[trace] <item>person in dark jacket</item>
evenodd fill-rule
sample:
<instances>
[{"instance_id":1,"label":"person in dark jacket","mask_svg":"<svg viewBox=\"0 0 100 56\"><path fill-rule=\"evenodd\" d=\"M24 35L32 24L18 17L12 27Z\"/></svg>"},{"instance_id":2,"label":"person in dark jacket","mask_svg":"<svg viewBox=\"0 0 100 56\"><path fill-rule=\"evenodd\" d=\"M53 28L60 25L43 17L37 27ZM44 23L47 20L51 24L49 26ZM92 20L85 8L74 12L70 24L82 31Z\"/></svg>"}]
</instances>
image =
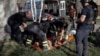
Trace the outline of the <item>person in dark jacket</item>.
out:
<instances>
[{"instance_id":1,"label":"person in dark jacket","mask_svg":"<svg viewBox=\"0 0 100 56\"><path fill-rule=\"evenodd\" d=\"M33 41L34 41L35 39L35 42L37 38L40 45L42 45L43 49L44 50L49 50L48 42L47 41L46 34L42 29L42 25L41 27L40 23L36 22L31 23L33 24L28 25L25 31L28 32L29 35L34 35L34 37L32 37L27 38L27 40L26 44L32 44L28 42L30 41L28 40ZM33 38L33 40L31 39ZM38 45L38 47L39 47L39 46Z\"/></svg>"},{"instance_id":2,"label":"person in dark jacket","mask_svg":"<svg viewBox=\"0 0 100 56\"><path fill-rule=\"evenodd\" d=\"M11 29L11 39L17 40L16 41L20 44L24 43L22 41L22 37L21 39L22 34L21 33L25 30L23 29L27 27L26 20L27 18L31 18L31 12L29 11L25 12L19 12L12 15L8 18L8 22L7 22Z\"/></svg>"}]
</instances>

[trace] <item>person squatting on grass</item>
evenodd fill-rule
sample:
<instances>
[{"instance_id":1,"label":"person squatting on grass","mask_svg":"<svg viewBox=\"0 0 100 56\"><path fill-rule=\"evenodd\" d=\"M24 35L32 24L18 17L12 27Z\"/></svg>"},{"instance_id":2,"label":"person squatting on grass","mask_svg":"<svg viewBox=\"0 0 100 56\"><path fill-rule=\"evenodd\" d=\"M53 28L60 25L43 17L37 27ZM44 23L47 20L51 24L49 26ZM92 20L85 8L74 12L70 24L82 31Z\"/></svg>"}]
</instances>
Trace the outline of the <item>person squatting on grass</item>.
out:
<instances>
[{"instance_id":1,"label":"person squatting on grass","mask_svg":"<svg viewBox=\"0 0 100 56\"><path fill-rule=\"evenodd\" d=\"M25 37L22 37L22 33L28 34L31 35L34 35L35 34L40 41L40 44L41 42L44 50L49 50L48 43L46 37L46 33L44 32L43 31L40 26L40 23L36 22L34 22L31 24L27 25L26 22L28 19L26 18L29 18L30 19L32 15L30 11L27 11L23 12L19 12L14 14L9 17L8 22L9 27L10 25L11 31L11 38L15 40L20 44L23 44L23 39L21 39ZM26 43L24 44L31 44L29 42L28 43L26 39ZM35 37L31 36L33 37L29 37L31 38L37 38ZM27 40L29 41L31 41L32 43L32 39L30 40ZM23 28L25 29L22 29ZM26 32L27 32L28 33L26 33ZM30 34L30 33L31 33L32 34ZM29 38L28 37L28 39L29 39Z\"/></svg>"},{"instance_id":2,"label":"person squatting on grass","mask_svg":"<svg viewBox=\"0 0 100 56\"><path fill-rule=\"evenodd\" d=\"M8 22L7 22L11 29L11 35L10 33L11 39L16 40L19 44L23 44L22 39L22 33L23 29L22 30L20 29L22 25L23 28L25 28L27 27L26 20L27 18L31 18L31 12L29 11L25 11L27 12L19 12L12 15L8 18Z\"/></svg>"}]
</instances>

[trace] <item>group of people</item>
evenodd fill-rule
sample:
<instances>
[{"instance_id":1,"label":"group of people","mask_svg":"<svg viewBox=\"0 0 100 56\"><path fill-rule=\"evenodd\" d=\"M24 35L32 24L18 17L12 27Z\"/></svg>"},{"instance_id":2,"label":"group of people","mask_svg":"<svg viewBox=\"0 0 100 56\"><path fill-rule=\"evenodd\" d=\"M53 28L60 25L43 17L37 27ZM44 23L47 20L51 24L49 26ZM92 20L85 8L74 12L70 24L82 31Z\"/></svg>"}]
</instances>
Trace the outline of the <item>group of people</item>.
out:
<instances>
[{"instance_id":1,"label":"group of people","mask_svg":"<svg viewBox=\"0 0 100 56\"><path fill-rule=\"evenodd\" d=\"M34 44L38 45L36 44L38 41L39 45L40 46L44 47L42 48L48 50L50 49L49 45L53 45L54 46L56 42L57 41L61 41L57 38L56 37L58 36L58 32L56 31L62 32L62 30L63 30L65 26L64 23L64 19L62 18L58 19L54 19L53 15L50 13L47 14L45 18L47 19L45 20L44 21L44 17L39 24L39 22L32 22L32 23L28 25L27 22L28 19L32 18L32 16L31 11L27 11L23 12L19 12L12 15L8 18L8 25L10 26L11 30L11 38L15 40L20 44L23 44L24 42L25 46L29 46ZM49 40L53 43L52 44L48 44L48 40ZM63 37L62 35L61 37ZM64 32L63 33L64 35Z\"/></svg>"},{"instance_id":2,"label":"group of people","mask_svg":"<svg viewBox=\"0 0 100 56\"><path fill-rule=\"evenodd\" d=\"M55 46L60 45L67 41L68 41L68 37L69 33L68 34L65 30L66 28L69 32L70 30L67 29L68 25L69 26L66 22L64 18L60 18L56 19L54 18L52 13L48 13L45 18L46 18L46 20L42 19L40 23L36 22L32 22L31 24L27 25L27 23L26 23L28 19L32 18L32 14L31 11L24 11L26 12L21 12L15 13L15 14L10 16L8 20L8 25L10 26L11 30L11 34L10 34L12 39L16 40L19 44L23 44L23 42L26 46L32 44L30 45L36 44L35 47L37 47L36 45L40 46L44 49L42 50L49 50L50 48L50 46ZM78 16L76 21L77 25L77 28L75 28L75 24L74 24L75 22L76 10L74 7L74 5L69 6L71 7L71 8L69 12L70 17L71 27L72 29L76 29L76 33L75 38L76 46L77 56L88 56L88 38L89 34L92 30L93 28L93 24L94 26L97 15L98 9L97 11L97 6L94 2L95 5L91 5L94 4L88 0L82 0L80 1L83 7L82 11L81 11L79 19L78 20ZM83 45L84 48L82 48L82 43ZM52 42L47 41L49 40ZM67 34L65 34L65 31L66 33ZM68 35L66 36L64 35L66 35Z\"/></svg>"}]
</instances>

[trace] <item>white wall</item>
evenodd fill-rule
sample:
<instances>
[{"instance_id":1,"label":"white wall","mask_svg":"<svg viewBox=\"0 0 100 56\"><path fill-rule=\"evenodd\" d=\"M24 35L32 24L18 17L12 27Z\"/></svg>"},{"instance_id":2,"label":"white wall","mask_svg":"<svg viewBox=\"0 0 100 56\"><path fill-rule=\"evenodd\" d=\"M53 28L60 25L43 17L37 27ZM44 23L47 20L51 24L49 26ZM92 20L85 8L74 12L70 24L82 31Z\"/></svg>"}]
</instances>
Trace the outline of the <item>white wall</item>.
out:
<instances>
[{"instance_id":1,"label":"white wall","mask_svg":"<svg viewBox=\"0 0 100 56\"><path fill-rule=\"evenodd\" d=\"M99 5L100 5L100 0L92 0L95 2Z\"/></svg>"}]
</instances>

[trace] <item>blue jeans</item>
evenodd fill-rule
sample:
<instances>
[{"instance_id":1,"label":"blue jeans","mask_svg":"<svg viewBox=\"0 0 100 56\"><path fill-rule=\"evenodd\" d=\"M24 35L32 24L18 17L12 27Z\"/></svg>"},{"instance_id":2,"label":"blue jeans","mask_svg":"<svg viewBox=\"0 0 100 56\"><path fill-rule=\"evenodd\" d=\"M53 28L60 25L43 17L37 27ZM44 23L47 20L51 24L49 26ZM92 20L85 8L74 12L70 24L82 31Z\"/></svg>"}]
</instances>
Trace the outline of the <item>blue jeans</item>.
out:
<instances>
[{"instance_id":1,"label":"blue jeans","mask_svg":"<svg viewBox=\"0 0 100 56\"><path fill-rule=\"evenodd\" d=\"M91 30L89 29L78 29L76 35L75 39L76 43L76 46L77 56L82 56L83 55L84 56L88 56L88 37ZM82 45L83 43L83 47Z\"/></svg>"}]
</instances>

